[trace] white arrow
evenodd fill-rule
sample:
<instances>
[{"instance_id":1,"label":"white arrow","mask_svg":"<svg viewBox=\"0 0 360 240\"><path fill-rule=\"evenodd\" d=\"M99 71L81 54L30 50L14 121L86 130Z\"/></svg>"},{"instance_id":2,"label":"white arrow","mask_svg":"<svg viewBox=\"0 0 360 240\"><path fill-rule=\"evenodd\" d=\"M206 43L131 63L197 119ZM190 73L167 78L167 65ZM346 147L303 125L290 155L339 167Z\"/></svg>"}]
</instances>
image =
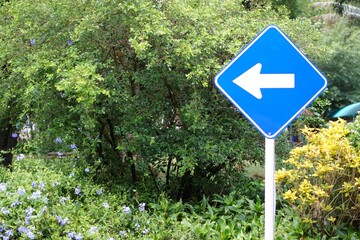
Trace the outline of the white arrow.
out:
<instances>
[{"instance_id":1,"label":"white arrow","mask_svg":"<svg viewBox=\"0 0 360 240\"><path fill-rule=\"evenodd\" d=\"M295 74L262 74L260 73L262 66L259 62L252 67L232 81L235 82L234 83L258 99L261 99L262 97L261 89L267 88L270 89L295 88Z\"/></svg>"}]
</instances>

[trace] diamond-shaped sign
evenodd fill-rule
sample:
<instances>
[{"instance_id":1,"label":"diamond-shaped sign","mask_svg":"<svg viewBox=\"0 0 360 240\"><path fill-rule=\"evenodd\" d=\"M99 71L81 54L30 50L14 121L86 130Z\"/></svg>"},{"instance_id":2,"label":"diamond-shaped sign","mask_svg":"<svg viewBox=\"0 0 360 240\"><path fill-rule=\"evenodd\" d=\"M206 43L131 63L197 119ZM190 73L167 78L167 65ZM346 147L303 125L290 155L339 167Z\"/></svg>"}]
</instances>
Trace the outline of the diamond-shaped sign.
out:
<instances>
[{"instance_id":1,"label":"diamond-shaped sign","mask_svg":"<svg viewBox=\"0 0 360 240\"><path fill-rule=\"evenodd\" d=\"M268 26L256 37L226 66L215 76L215 84L219 89L251 122L266 138L274 138L304 110L327 86L327 80L323 75L295 44L275 25Z\"/></svg>"}]
</instances>

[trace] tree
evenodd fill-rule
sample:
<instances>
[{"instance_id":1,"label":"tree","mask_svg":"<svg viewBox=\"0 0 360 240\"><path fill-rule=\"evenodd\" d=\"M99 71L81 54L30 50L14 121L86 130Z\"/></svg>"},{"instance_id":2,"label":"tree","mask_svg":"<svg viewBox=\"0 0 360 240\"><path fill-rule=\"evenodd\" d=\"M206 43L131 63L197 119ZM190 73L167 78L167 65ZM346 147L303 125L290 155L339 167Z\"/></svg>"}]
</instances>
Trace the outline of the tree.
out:
<instances>
[{"instance_id":1,"label":"tree","mask_svg":"<svg viewBox=\"0 0 360 240\"><path fill-rule=\"evenodd\" d=\"M76 1L72 0L28 1L18 0L5 4L0 10L3 17L0 21L0 62L8 70L1 73L1 107L7 106L12 101L16 102L11 106L15 113L12 119L13 123L24 121L22 116L29 116L37 125L40 131L35 140L39 143L38 150L45 151L60 147L55 142L55 137L61 137L63 146L74 143L98 168L98 176L109 182L130 177L135 183L144 182L150 184L146 179L151 178L154 185L161 190L167 189L174 196L184 198L221 189L233 183L232 174L240 172L244 160L258 162L263 160L263 139L214 87L213 77L227 62L267 24L278 23L315 62L327 55L320 41L320 32L304 19L290 20L282 13L266 8L245 9L243 5L234 0L225 1L215 0L205 2L197 0L185 1L112 1ZM9 116L4 112L0 117Z\"/></svg>"},{"instance_id":2,"label":"tree","mask_svg":"<svg viewBox=\"0 0 360 240\"><path fill-rule=\"evenodd\" d=\"M345 106L358 101L360 97L358 93L360 86L358 83L359 73L357 65L359 57L357 49L358 47L359 27L358 27L360 16L359 5L359 1L353 1L340 0L336 1L332 1L316 2L312 4L313 7L320 10L313 19L318 22L320 21L325 23L323 30L326 36L324 40L331 47L331 58L329 62L323 65L323 69L329 77L329 91L326 95L326 97L331 103L327 112L328 117L330 117L339 109Z\"/></svg>"},{"instance_id":3,"label":"tree","mask_svg":"<svg viewBox=\"0 0 360 240\"><path fill-rule=\"evenodd\" d=\"M328 111L329 116L339 109L352 103L358 102L360 99L359 88L360 90L360 84L358 80L360 77L360 67L358 59L360 58L359 50L360 42L359 43L360 35L360 29L355 26L350 27L344 21L337 24L330 30L326 33L327 37L325 39L326 42L332 50L331 53L331 59L327 64L322 67L329 77L329 90L325 97L331 102L330 108Z\"/></svg>"},{"instance_id":4,"label":"tree","mask_svg":"<svg viewBox=\"0 0 360 240\"><path fill-rule=\"evenodd\" d=\"M360 23L360 8L358 7L360 3L359 1L358 1L337 0L337 1L316 2L312 4L312 7L316 9L324 10L328 13L321 14L320 16L322 20L326 23L331 25L339 21L341 17L345 17L351 23L357 25Z\"/></svg>"}]
</instances>

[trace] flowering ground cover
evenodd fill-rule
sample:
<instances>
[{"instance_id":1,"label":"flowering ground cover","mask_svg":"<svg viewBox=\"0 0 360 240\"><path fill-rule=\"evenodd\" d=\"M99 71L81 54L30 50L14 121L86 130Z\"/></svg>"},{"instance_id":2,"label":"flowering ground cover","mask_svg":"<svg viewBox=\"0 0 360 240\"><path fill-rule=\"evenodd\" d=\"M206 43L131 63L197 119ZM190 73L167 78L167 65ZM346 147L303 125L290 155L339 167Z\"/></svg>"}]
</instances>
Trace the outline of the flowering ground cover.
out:
<instances>
[{"instance_id":1,"label":"flowering ground cover","mask_svg":"<svg viewBox=\"0 0 360 240\"><path fill-rule=\"evenodd\" d=\"M60 158L42 160L31 158L27 158L23 155L19 155L11 173L8 169L1 168L0 185L0 239L110 239L114 239L131 235L135 237L146 235L149 230L147 222L148 216L145 203L140 203L136 205L126 205L126 196L112 195L108 193L102 187L91 182L92 168L82 166L77 160ZM60 162L58 170L45 165L46 160L49 165L55 166ZM132 227L135 232L129 232Z\"/></svg>"},{"instance_id":2,"label":"flowering ground cover","mask_svg":"<svg viewBox=\"0 0 360 240\"><path fill-rule=\"evenodd\" d=\"M212 201L205 197L201 203L193 204L172 201L162 195L155 199L149 199L145 202L139 201L140 196L132 194L135 190L127 190L118 186L111 188L94 183L95 169L80 159L74 158L37 159L20 154L14 163L11 171L0 166L0 239L136 239L258 239L263 233L263 205L260 199L252 200L240 197L234 193L228 196L218 196Z\"/></svg>"},{"instance_id":3,"label":"flowering ground cover","mask_svg":"<svg viewBox=\"0 0 360 240\"><path fill-rule=\"evenodd\" d=\"M162 195L151 197L134 189L128 189L123 186L119 186L96 183L96 170L94 165L88 165L84 160L75 158L61 158L41 159L19 155L13 166L12 171L0 166L0 239L98 239L246 239L262 239L264 232L264 205L260 197L252 199L241 190L225 195L216 195L211 198L205 196L200 202L192 203L186 203L173 201ZM276 239L315 239L310 237L304 237L308 228L295 213L291 208L280 204L276 218ZM345 233L333 239L349 239ZM358 236L352 232L351 238Z\"/></svg>"}]
</instances>

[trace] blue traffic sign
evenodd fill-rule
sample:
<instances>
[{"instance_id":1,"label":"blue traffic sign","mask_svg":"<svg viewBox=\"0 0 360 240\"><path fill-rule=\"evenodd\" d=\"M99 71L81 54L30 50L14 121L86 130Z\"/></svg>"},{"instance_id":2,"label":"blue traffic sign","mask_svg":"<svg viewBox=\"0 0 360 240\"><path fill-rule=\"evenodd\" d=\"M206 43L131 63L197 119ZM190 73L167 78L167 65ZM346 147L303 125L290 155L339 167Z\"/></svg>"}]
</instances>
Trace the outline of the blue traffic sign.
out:
<instances>
[{"instance_id":1,"label":"blue traffic sign","mask_svg":"<svg viewBox=\"0 0 360 240\"><path fill-rule=\"evenodd\" d=\"M274 138L296 118L327 86L327 81L325 77L294 43L275 25L269 25L257 36L226 66L215 76L215 83L218 88L250 121L266 138Z\"/></svg>"}]
</instances>

